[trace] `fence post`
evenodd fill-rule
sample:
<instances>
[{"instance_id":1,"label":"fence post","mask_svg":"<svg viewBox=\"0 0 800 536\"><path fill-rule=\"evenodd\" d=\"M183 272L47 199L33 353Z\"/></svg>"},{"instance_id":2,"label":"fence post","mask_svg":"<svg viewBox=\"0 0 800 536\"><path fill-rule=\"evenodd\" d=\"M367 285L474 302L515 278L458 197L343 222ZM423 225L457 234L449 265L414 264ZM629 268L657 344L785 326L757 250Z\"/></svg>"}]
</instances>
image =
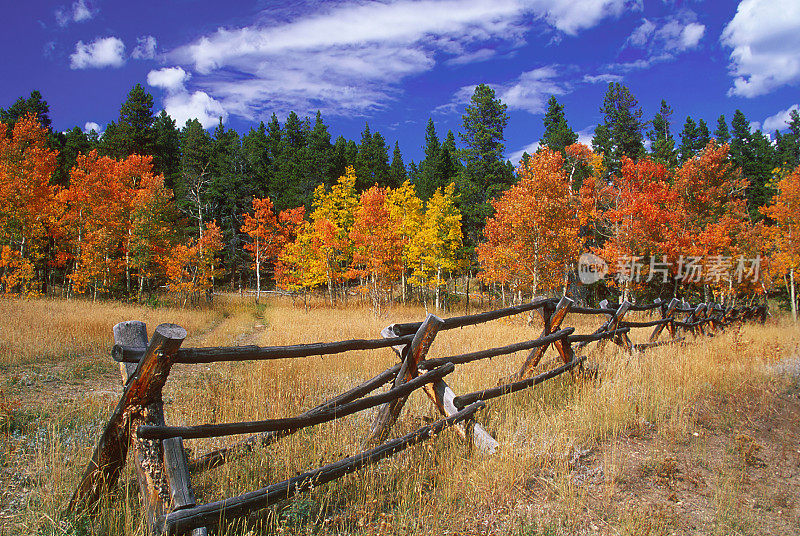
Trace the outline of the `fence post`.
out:
<instances>
[{"instance_id":1,"label":"fence post","mask_svg":"<svg viewBox=\"0 0 800 536\"><path fill-rule=\"evenodd\" d=\"M624 317L631 305L627 300L624 300L613 315L607 315L608 319L604 325L605 331L615 331ZM632 353L632 344L626 333L621 336L619 335L615 335L613 340L618 345L623 347ZM598 343L598 347L601 351L606 343L606 339L601 339ZM602 308L606 309L609 303L606 299L599 303Z\"/></svg>"},{"instance_id":2,"label":"fence post","mask_svg":"<svg viewBox=\"0 0 800 536\"><path fill-rule=\"evenodd\" d=\"M543 330L539 338L546 336L559 330L562 323L574 302L569 297L563 296L557 305L553 306L551 302L547 302L541 310L544 325ZM499 385L509 383L509 379L512 381L524 379L531 375L532 371L538 364L545 353L549 345L542 345L544 346L532 349L519 371L510 378L500 379ZM554 343L562 359L566 362L567 357L561 340Z\"/></svg>"},{"instance_id":3,"label":"fence post","mask_svg":"<svg viewBox=\"0 0 800 536\"><path fill-rule=\"evenodd\" d=\"M444 323L441 319L433 315L429 315L418 330L410 346L393 346L393 350L403 359L401 369L395 380L395 386L408 380L403 378L404 371L408 371L409 379L418 375L418 363L424 358L435 335ZM380 442L385 440L391 427L397 418L406 398L402 398L393 403L388 403L380 409L366 442ZM444 380L440 379L422 388L443 416L450 417L459 411L453 402L456 395ZM474 445L485 452L494 453L499 444L480 424L476 423L471 427ZM382 329L381 335L386 338L396 337L393 326ZM456 428L464 439L468 437L464 427L458 424ZM418 340L422 341L427 338L430 340L424 348L416 344ZM413 367L410 359L413 358Z\"/></svg>"},{"instance_id":4,"label":"fence post","mask_svg":"<svg viewBox=\"0 0 800 536\"><path fill-rule=\"evenodd\" d=\"M649 339L650 342L654 342L659 336L666 324L668 326L668 330L674 340L675 336L675 330L674 325L672 322L672 317L674 316L674 312L679 303L680 302L674 297L664 311L663 307L661 311L662 315L662 319L670 318L671 320L667 323L656 326Z\"/></svg>"},{"instance_id":5,"label":"fence post","mask_svg":"<svg viewBox=\"0 0 800 536\"><path fill-rule=\"evenodd\" d=\"M160 515L164 514L164 503L170 502L170 490L165 480L161 441L137 439L135 431L139 424L163 423L163 410L161 392L178 349L186 336L186 330L174 324L161 324L156 329L144 355L132 375L128 377L122 396L116 408L112 413L80 483L69 502L68 509L74 511L83 506L92 506L99 498L101 493L113 486L125 464L129 446L133 444L137 478L147 517L147 533L157 530L155 523ZM146 329L142 322L127 322L115 329L115 343L122 344L129 342L146 342ZM124 378L127 374L127 367L123 373Z\"/></svg>"},{"instance_id":6,"label":"fence post","mask_svg":"<svg viewBox=\"0 0 800 536\"><path fill-rule=\"evenodd\" d=\"M410 345L404 346L401 355L403 360L393 385L396 387L418 375L417 363L424 358L444 321L435 315L429 314L416 333ZM397 400L384 404L380 409L367 439L367 443L374 442L380 443L385 440L392 426L398 417L407 397L403 397Z\"/></svg>"}]
</instances>

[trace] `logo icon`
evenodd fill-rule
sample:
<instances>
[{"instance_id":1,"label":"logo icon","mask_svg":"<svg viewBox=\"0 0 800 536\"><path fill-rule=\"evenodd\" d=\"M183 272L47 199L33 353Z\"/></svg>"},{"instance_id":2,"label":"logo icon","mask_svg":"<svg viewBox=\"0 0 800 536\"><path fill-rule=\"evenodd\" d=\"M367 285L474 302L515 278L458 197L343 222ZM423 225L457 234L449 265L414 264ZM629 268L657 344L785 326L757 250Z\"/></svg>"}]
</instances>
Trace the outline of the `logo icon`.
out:
<instances>
[{"instance_id":1,"label":"logo icon","mask_svg":"<svg viewBox=\"0 0 800 536\"><path fill-rule=\"evenodd\" d=\"M578 260L578 274L581 282L588 285L595 283L603 279L608 272L608 265L603 259L591 253L583 253Z\"/></svg>"}]
</instances>

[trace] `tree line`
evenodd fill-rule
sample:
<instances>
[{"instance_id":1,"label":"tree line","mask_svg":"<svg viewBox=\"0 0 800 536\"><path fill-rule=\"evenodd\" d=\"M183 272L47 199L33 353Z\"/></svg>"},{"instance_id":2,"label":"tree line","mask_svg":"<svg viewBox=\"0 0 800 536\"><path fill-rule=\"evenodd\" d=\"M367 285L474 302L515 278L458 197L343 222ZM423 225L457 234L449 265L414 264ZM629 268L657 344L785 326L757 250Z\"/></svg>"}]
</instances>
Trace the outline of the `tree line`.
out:
<instances>
[{"instance_id":1,"label":"tree line","mask_svg":"<svg viewBox=\"0 0 800 536\"><path fill-rule=\"evenodd\" d=\"M424 134L424 159L405 165L397 142L391 152L384 137L366 125L359 141L332 137L319 111L313 121L291 112L282 125L276 115L243 135L220 124L209 134L196 119L179 128L165 112L153 115L153 98L137 83L104 133L52 132L48 105L36 90L0 112L3 173L0 185L0 284L5 292L45 292L55 283L62 292L138 298L163 286L192 301L220 286L265 288L275 283L288 290L324 288L332 301L358 286L378 304L416 289L418 298L439 300L444 281L457 274L476 275L499 294L515 297L568 288L576 282L577 256L589 249L609 259L613 274L620 258L660 254L673 292L690 284L676 267L679 259L714 254L732 259L746 254L784 261L772 264L792 293L795 266L785 253L797 236L778 207L788 202L800 157L800 116L793 111L786 134L753 132L743 113L737 109L730 124L721 116L712 135L704 120L687 117L677 138L673 133L672 110L664 100L653 120L645 121L637 101L623 84L611 83L601 106L604 121L596 128L591 148L577 143L577 134L568 126L563 106L552 96L544 119L545 130L535 155L524 154L519 169L503 158L507 108L487 85L478 85L464 114L458 143L452 130L440 138L431 119ZM665 288L625 281L620 291L663 293ZM694 286L707 292L723 287L705 284ZM602 286L615 288L619 278Z\"/></svg>"}]
</instances>

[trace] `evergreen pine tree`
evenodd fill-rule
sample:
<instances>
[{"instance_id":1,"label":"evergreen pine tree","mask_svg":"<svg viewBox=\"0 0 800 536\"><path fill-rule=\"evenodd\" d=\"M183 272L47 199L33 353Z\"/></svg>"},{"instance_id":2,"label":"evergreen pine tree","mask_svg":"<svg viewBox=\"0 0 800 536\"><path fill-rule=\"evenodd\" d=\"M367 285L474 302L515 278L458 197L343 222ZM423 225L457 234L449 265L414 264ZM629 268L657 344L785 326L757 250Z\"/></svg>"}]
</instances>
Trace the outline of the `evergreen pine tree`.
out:
<instances>
[{"instance_id":1,"label":"evergreen pine tree","mask_svg":"<svg viewBox=\"0 0 800 536\"><path fill-rule=\"evenodd\" d=\"M717 127L714 133L714 137L719 144L728 144L730 141L730 132L724 115L720 115L717 121Z\"/></svg>"},{"instance_id":2,"label":"evergreen pine tree","mask_svg":"<svg viewBox=\"0 0 800 536\"><path fill-rule=\"evenodd\" d=\"M307 164L309 165L307 170L308 180L315 185L322 184L329 185L333 184L338 177L333 175L333 147L331 144L331 136L328 130L322 119L321 112L317 111L313 128L312 128L308 138L308 148L309 156Z\"/></svg>"},{"instance_id":3,"label":"evergreen pine tree","mask_svg":"<svg viewBox=\"0 0 800 536\"><path fill-rule=\"evenodd\" d=\"M646 134L651 143L651 153L654 160L661 163L670 168L675 166L677 162L675 147L675 142L671 132L671 116L673 111L666 102L662 98L660 110L655 116L652 122L652 129Z\"/></svg>"},{"instance_id":4,"label":"evergreen pine tree","mask_svg":"<svg viewBox=\"0 0 800 536\"><path fill-rule=\"evenodd\" d=\"M249 132L242 137L242 150L245 168L245 174L252 183L253 191L253 195L258 198L263 198L269 195L269 187L272 178L271 173L271 155L269 149L269 144L266 126L262 120L257 129L251 128Z\"/></svg>"},{"instance_id":5,"label":"evergreen pine tree","mask_svg":"<svg viewBox=\"0 0 800 536\"><path fill-rule=\"evenodd\" d=\"M505 147L504 130L508 123L507 106L496 97L494 90L483 83L476 87L463 116L463 129L460 135L464 148L460 153L465 165L457 180L459 208L462 214L462 224L467 247L473 249L479 242L486 219L492 211L488 201L508 188L514 182L514 175L510 172L503 159Z\"/></svg>"},{"instance_id":6,"label":"evergreen pine tree","mask_svg":"<svg viewBox=\"0 0 800 536\"><path fill-rule=\"evenodd\" d=\"M635 98L627 87L617 82L610 83L600 110L604 119L603 123L596 129L592 144L595 149L603 152L605 167L612 173L616 173L619 169L621 157L626 156L635 160L644 154L642 111Z\"/></svg>"},{"instance_id":7,"label":"evergreen pine tree","mask_svg":"<svg viewBox=\"0 0 800 536\"><path fill-rule=\"evenodd\" d=\"M211 138L197 119L189 119L181 132L181 173L175 188L175 192L179 208L185 212L193 222L192 227L200 232L208 221L211 209L208 189L210 184L211 174L210 166L211 162L212 144Z\"/></svg>"},{"instance_id":8,"label":"evergreen pine tree","mask_svg":"<svg viewBox=\"0 0 800 536\"><path fill-rule=\"evenodd\" d=\"M749 181L746 193L748 205L748 210L753 220L760 220L762 216L757 208L769 202L771 195L769 184L776 161L775 150L770 141L761 131L751 132L749 122L741 110L736 109L731 124L732 129L730 145L730 159L734 165L742 170L743 177Z\"/></svg>"},{"instance_id":9,"label":"evergreen pine tree","mask_svg":"<svg viewBox=\"0 0 800 536\"><path fill-rule=\"evenodd\" d=\"M126 101L121 106L119 116L111 133L107 128L103 138L104 153L118 159L125 158L133 154L144 155L153 155L155 147L155 134L153 130L155 119L153 115L153 98L138 82L128 94Z\"/></svg>"},{"instance_id":10,"label":"evergreen pine tree","mask_svg":"<svg viewBox=\"0 0 800 536\"><path fill-rule=\"evenodd\" d=\"M154 144L153 163L154 173L161 174L165 177L165 187L172 189L180 173L181 154L180 141L180 133L175 122L163 109L155 119L153 125L153 140Z\"/></svg>"},{"instance_id":11,"label":"evergreen pine tree","mask_svg":"<svg viewBox=\"0 0 800 536\"><path fill-rule=\"evenodd\" d=\"M540 146L549 148L554 151L558 151L564 153L566 147L577 142L578 136L569 126L566 120L564 112L564 106L559 104L555 96L551 96L548 102L548 107L543 119L545 130L540 141Z\"/></svg>"},{"instance_id":12,"label":"evergreen pine tree","mask_svg":"<svg viewBox=\"0 0 800 536\"><path fill-rule=\"evenodd\" d=\"M79 154L88 154L93 148L90 138L77 126L65 133L55 133L54 137L58 146L59 153L57 157L57 167L53 176L53 183L65 188L69 186L70 176L70 171L75 164Z\"/></svg>"},{"instance_id":13,"label":"evergreen pine tree","mask_svg":"<svg viewBox=\"0 0 800 536\"><path fill-rule=\"evenodd\" d=\"M685 162L695 156L696 152L700 133L694 120L689 116L687 116L682 132L680 134L681 142L678 150L681 163Z\"/></svg>"},{"instance_id":14,"label":"evergreen pine tree","mask_svg":"<svg viewBox=\"0 0 800 536\"><path fill-rule=\"evenodd\" d=\"M347 160L347 140L341 135L337 137L334 143L332 151L332 156L331 173L334 179L344 175L347 166L355 164Z\"/></svg>"},{"instance_id":15,"label":"evergreen pine tree","mask_svg":"<svg viewBox=\"0 0 800 536\"><path fill-rule=\"evenodd\" d=\"M430 117L426 126L425 139L425 144L423 148L425 157L418 165L419 175L415 183L417 194L421 200L425 201L431 197L436 189L443 186L442 179L439 175L440 168L439 164L441 149L441 144L435 129L434 121Z\"/></svg>"},{"instance_id":16,"label":"evergreen pine tree","mask_svg":"<svg viewBox=\"0 0 800 536\"><path fill-rule=\"evenodd\" d=\"M699 119L697 126L697 130L698 134L695 149L697 153L701 152L707 146L711 139L710 131L706 122L702 119Z\"/></svg>"},{"instance_id":17,"label":"evergreen pine tree","mask_svg":"<svg viewBox=\"0 0 800 536\"><path fill-rule=\"evenodd\" d=\"M49 106L38 90L33 90L28 98L19 97L15 103L7 109L0 108L0 122L7 124L13 129L18 119L28 114L34 115L41 126L49 130L51 127L51 120L49 116Z\"/></svg>"},{"instance_id":18,"label":"evergreen pine tree","mask_svg":"<svg viewBox=\"0 0 800 536\"><path fill-rule=\"evenodd\" d=\"M241 283L244 273L248 272L243 238L241 229L243 222L240 216L250 208L254 190L254 181L249 180L245 173L246 166L239 136L235 130L224 128L221 118L214 132L210 165L211 175L208 192L213 217L222 232L223 246L223 262L227 273L234 281L238 275Z\"/></svg>"},{"instance_id":19,"label":"evergreen pine tree","mask_svg":"<svg viewBox=\"0 0 800 536\"><path fill-rule=\"evenodd\" d=\"M389 186L393 188L396 188L402 185L407 179L407 174L405 166L403 162L402 154L399 147L399 144L396 140L394 147L392 159L389 172L390 177Z\"/></svg>"}]
</instances>

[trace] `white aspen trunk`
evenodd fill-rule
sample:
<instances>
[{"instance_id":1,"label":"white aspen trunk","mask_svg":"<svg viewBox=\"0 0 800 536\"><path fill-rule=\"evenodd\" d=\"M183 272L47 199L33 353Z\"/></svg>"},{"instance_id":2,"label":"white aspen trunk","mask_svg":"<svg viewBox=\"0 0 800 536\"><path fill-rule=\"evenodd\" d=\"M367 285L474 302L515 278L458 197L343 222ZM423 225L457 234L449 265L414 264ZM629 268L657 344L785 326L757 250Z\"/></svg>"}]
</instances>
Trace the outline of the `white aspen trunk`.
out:
<instances>
[{"instance_id":1,"label":"white aspen trunk","mask_svg":"<svg viewBox=\"0 0 800 536\"><path fill-rule=\"evenodd\" d=\"M435 299L435 307L438 312L440 309L440 296L441 274L441 269L440 266L437 270L436 286Z\"/></svg>"},{"instance_id":2,"label":"white aspen trunk","mask_svg":"<svg viewBox=\"0 0 800 536\"><path fill-rule=\"evenodd\" d=\"M332 306L334 303L333 289L333 285L332 276L330 270L328 270L327 275L328 283L328 287L329 301Z\"/></svg>"},{"instance_id":3,"label":"white aspen trunk","mask_svg":"<svg viewBox=\"0 0 800 536\"><path fill-rule=\"evenodd\" d=\"M260 292L261 288L260 281L260 261L259 240L257 235L256 237L256 267L257 285L256 304L258 304L260 299Z\"/></svg>"},{"instance_id":4,"label":"white aspen trunk","mask_svg":"<svg viewBox=\"0 0 800 536\"><path fill-rule=\"evenodd\" d=\"M128 234L127 245L125 255L126 277L126 282L127 294L129 298L131 294L130 264L130 259L129 261L130 253L131 237L132 233L131 229L128 229Z\"/></svg>"},{"instance_id":5,"label":"white aspen trunk","mask_svg":"<svg viewBox=\"0 0 800 536\"><path fill-rule=\"evenodd\" d=\"M796 295L794 274L794 270L792 268L790 271L790 286L791 284L790 293L791 300L792 306L792 310L793 320L796 324L797 320L797 306Z\"/></svg>"},{"instance_id":6,"label":"white aspen trunk","mask_svg":"<svg viewBox=\"0 0 800 536\"><path fill-rule=\"evenodd\" d=\"M538 261L539 257L538 253L539 251L539 242L538 237L534 243L534 268L532 290L532 295L535 296L538 290L539 278L539 265Z\"/></svg>"}]
</instances>

